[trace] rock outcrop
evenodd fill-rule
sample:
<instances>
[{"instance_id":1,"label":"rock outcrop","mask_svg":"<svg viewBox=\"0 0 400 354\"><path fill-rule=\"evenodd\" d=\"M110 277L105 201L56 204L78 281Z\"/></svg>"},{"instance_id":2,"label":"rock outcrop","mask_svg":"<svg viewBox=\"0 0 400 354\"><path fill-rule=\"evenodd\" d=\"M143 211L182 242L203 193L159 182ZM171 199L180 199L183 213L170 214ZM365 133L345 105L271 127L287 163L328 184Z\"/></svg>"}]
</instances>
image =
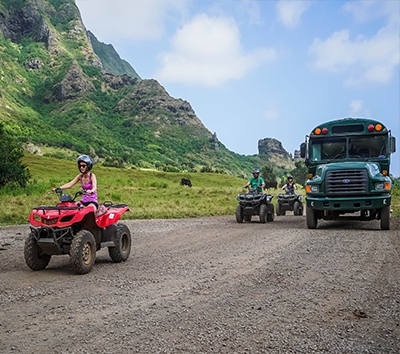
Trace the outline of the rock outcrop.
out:
<instances>
[{"instance_id":1,"label":"rock outcrop","mask_svg":"<svg viewBox=\"0 0 400 354\"><path fill-rule=\"evenodd\" d=\"M188 125L201 127L204 128L204 126L200 120L196 115L189 102L184 100L171 97L161 85L155 80L142 80L136 84L135 90L128 96L119 102L119 103L115 109L115 111L119 113L132 111L135 108L139 110L141 116L146 115L147 120L152 119L159 122L163 121L182 126ZM171 121L171 117L174 119Z\"/></svg>"},{"instance_id":2,"label":"rock outcrop","mask_svg":"<svg viewBox=\"0 0 400 354\"><path fill-rule=\"evenodd\" d=\"M53 99L62 102L69 100L76 99L81 97L88 92L92 92L95 91L95 87L87 76L83 72L76 60L74 60L70 68L62 81L57 85L53 89Z\"/></svg>"},{"instance_id":3,"label":"rock outcrop","mask_svg":"<svg viewBox=\"0 0 400 354\"><path fill-rule=\"evenodd\" d=\"M290 154L284 149L282 144L279 140L272 138L266 138L258 141L258 147L259 155L267 156L274 155L280 155L284 157L290 157Z\"/></svg>"}]
</instances>

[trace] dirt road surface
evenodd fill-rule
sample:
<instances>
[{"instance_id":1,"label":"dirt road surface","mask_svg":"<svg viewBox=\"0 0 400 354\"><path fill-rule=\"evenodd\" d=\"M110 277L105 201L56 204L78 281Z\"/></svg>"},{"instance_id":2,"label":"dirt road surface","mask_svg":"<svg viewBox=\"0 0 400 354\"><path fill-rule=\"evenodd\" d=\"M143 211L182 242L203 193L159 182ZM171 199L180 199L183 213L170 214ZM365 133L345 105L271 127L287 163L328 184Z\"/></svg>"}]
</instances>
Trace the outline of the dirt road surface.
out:
<instances>
[{"instance_id":1,"label":"dirt road surface","mask_svg":"<svg viewBox=\"0 0 400 354\"><path fill-rule=\"evenodd\" d=\"M320 222L316 230L307 230L304 216L277 216L273 222L261 224L256 220L250 223L237 224L234 216L176 220L134 220L125 222L132 232L133 242L130 258L124 263L112 263L106 248L98 252L95 266L89 274L77 275L73 273L68 256L53 256L48 267L44 271L33 272L25 264L23 254L24 241L29 231L29 226L0 227L0 353L344 353L400 353L400 221L392 218L391 231L380 231L379 222Z\"/></svg>"}]
</instances>

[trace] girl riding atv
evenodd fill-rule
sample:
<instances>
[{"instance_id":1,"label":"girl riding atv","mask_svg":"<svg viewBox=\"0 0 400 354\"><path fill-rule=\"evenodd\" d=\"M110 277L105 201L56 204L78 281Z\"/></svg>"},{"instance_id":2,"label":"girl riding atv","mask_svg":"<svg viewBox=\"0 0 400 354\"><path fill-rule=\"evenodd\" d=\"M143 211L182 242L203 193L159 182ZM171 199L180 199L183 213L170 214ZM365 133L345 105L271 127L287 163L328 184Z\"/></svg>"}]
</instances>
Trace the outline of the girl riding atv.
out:
<instances>
[{"instance_id":1,"label":"girl riding atv","mask_svg":"<svg viewBox=\"0 0 400 354\"><path fill-rule=\"evenodd\" d=\"M290 174L287 178L287 182L282 188L282 190L285 190L286 188L286 192L290 194L294 193L294 191L296 188L296 186L294 182L293 183L293 178Z\"/></svg>"},{"instance_id":2,"label":"girl riding atv","mask_svg":"<svg viewBox=\"0 0 400 354\"><path fill-rule=\"evenodd\" d=\"M78 168L80 172L73 180L65 184L59 188L63 190L70 188L80 181L82 189L86 192L82 197L81 203L86 206L90 204L95 205L95 212L98 208L97 185L97 180L95 174L90 172L93 166L93 161L91 157L87 155L82 155L78 157L77 162ZM56 191L57 188L53 188L53 192Z\"/></svg>"}]
</instances>

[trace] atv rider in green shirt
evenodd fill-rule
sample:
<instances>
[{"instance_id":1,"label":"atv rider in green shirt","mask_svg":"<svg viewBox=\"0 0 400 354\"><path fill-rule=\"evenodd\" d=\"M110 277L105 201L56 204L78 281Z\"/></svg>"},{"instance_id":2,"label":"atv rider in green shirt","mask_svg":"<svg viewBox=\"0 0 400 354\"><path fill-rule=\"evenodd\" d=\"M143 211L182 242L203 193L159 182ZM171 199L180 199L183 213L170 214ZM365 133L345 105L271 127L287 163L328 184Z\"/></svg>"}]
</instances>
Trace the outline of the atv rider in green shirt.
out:
<instances>
[{"instance_id":1,"label":"atv rider in green shirt","mask_svg":"<svg viewBox=\"0 0 400 354\"><path fill-rule=\"evenodd\" d=\"M249 186L252 188L256 188L260 194L265 187L265 182L263 178L261 177L259 177L260 172L258 168L255 168L252 173L253 173L253 177L251 177L247 183L243 186L243 188L247 188Z\"/></svg>"}]
</instances>

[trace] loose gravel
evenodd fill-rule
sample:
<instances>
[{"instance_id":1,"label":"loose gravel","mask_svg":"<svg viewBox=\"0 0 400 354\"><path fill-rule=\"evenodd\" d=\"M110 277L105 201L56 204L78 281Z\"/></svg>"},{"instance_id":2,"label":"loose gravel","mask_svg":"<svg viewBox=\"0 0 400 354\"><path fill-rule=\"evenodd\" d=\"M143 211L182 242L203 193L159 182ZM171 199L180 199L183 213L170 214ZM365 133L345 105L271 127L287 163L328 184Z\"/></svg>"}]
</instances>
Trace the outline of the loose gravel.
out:
<instances>
[{"instance_id":1,"label":"loose gravel","mask_svg":"<svg viewBox=\"0 0 400 354\"><path fill-rule=\"evenodd\" d=\"M68 256L53 256L48 267L44 271L33 272L25 264L23 256L24 241L29 232L29 225L0 227L0 353L284 353L400 353L400 219L392 218L390 231L380 231L379 222L320 222L316 230L307 230L304 216L277 216L273 222L261 224L256 217L249 223L237 224L234 216L173 220L135 220L123 221L131 230L133 240L130 258L125 263L117 264L112 262L105 248L98 252L95 266L88 275L75 275L70 265Z\"/></svg>"}]
</instances>

